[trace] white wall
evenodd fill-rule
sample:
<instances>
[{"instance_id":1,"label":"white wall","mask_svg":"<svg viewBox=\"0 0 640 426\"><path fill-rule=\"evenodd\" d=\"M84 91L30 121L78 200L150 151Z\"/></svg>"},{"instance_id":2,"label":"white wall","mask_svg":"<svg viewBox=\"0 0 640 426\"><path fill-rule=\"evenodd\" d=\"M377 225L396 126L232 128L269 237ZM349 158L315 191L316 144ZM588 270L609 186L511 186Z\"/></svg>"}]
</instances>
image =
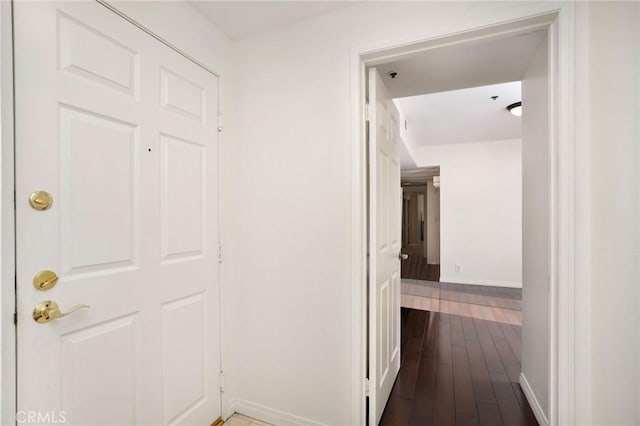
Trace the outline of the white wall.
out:
<instances>
[{"instance_id":1,"label":"white wall","mask_svg":"<svg viewBox=\"0 0 640 426\"><path fill-rule=\"evenodd\" d=\"M372 2L351 7L294 25L264 33L237 43L233 109L234 119L238 121L227 162L235 167L231 190L235 195L227 207L227 217L233 218L233 248L225 250L226 262L233 262L235 302L234 334L237 338L236 358L239 371L228 374L237 378L237 402L245 406L264 407L310 421L336 425L352 424L361 402L352 398L359 365L353 352L351 282L353 272L351 261L351 165L350 126L351 52L354 47L382 43L393 43L451 33L551 10L558 3L432 3L422 2L376 3ZM259 222L252 213L259 206L261 214Z\"/></svg>"},{"instance_id":2,"label":"white wall","mask_svg":"<svg viewBox=\"0 0 640 426\"><path fill-rule=\"evenodd\" d=\"M639 255L639 178L640 66L639 62L640 42L640 5L636 2L589 2L589 78L591 90L589 100L589 140L591 163L591 278L592 404L592 424L612 424L621 425L640 424L639 294L640 288Z\"/></svg>"},{"instance_id":3,"label":"white wall","mask_svg":"<svg viewBox=\"0 0 640 426\"><path fill-rule=\"evenodd\" d=\"M546 418L548 418L549 330L549 307L550 245L549 224L550 218L549 187L550 183L549 176L549 104L548 39L546 35L529 65L522 82L522 100L523 106L522 131L522 245L523 267L522 271L523 293L522 361L522 373L530 387Z\"/></svg>"},{"instance_id":4,"label":"white wall","mask_svg":"<svg viewBox=\"0 0 640 426\"><path fill-rule=\"evenodd\" d=\"M558 8L560 3L499 2L453 3L402 2L393 4L367 3L240 41L235 52L238 66L232 109L237 123L225 160L234 169L228 182L233 193L224 211L234 242L225 251L225 266L235 270L232 326L237 340L233 355L239 369L228 376L237 378L236 400L273 414L335 425L353 424L351 408L359 403L352 399L350 379L358 365L353 355L351 280L351 228L350 65L352 49L358 46L397 43L465 30ZM591 421L591 408L602 425L609 414L626 425L639 423L628 407L638 411L638 377L632 370L637 365L638 323L637 265L638 180L637 129L631 124L616 130L619 117L637 116L638 91L631 90L638 74L637 58L638 46L630 42L637 13L621 12L622 31L607 34L593 33L601 39L592 42L594 61L608 60L608 55L615 55L615 69L600 61L592 80L577 87L580 100L591 90L608 100L607 107L592 106L597 116L587 122L602 136L592 139L593 164L605 159L595 177L607 177L592 188L593 205L577 212L579 222L594 209L593 228L603 225L594 237L601 257L596 267L599 278L594 281L594 303L602 304L585 323L597 324L593 352L576 352L579 367L599 349L593 384L604 385L602 393L620 394L611 388L629 365L633 368L620 382L624 396L608 408L608 398L575 400L576 407L588 407L579 413L585 424ZM621 25L607 22L608 17L598 12L607 5L596 5L592 25L603 30ZM611 198L623 192L629 197L620 213L606 206L617 205ZM622 324L630 351L623 348L622 335L606 336ZM590 275L582 250L576 264L582 267L576 274ZM581 164L576 167L578 182L585 182L587 169ZM261 218L256 221L249 203L260 206ZM590 369L576 370L576 381L590 375ZM581 319L590 306L582 303L575 312ZM576 40L579 55L586 41L582 34ZM583 138L575 143L583 159ZM608 95L599 92L612 86L615 90ZM588 72L587 66L575 75L580 78ZM613 99L624 96L623 104L614 104ZM613 413L624 402L623 414ZM616 138L606 137L610 129ZM579 281L576 291L583 290Z\"/></svg>"},{"instance_id":5,"label":"white wall","mask_svg":"<svg viewBox=\"0 0 640 426\"><path fill-rule=\"evenodd\" d=\"M427 196L426 232L426 244L427 260L429 264L440 264L440 191L434 191L433 182L427 182L427 188L426 192Z\"/></svg>"},{"instance_id":6,"label":"white wall","mask_svg":"<svg viewBox=\"0 0 640 426\"><path fill-rule=\"evenodd\" d=\"M445 282L513 287L521 287L522 280L521 219L521 144L519 140L425 146L417 149L415 159L419 167L440 166L440 253L441 281ZM455 265L459 265L460 270L456 271Z\"/></svg>"},{"instance_id":7,"label":"white wall","mask_svg":"<svg viewBox=\"0 0 640 426\"><path fill-rule=\"evenodd\" d=\"M416 168L416 165L414 159L414 154L416 147L415 142L411 134L408 130L408 128L406 121L404 114L398 106L397 101L394 101L399 113L399 124L401 144L400 148L401 156L401 169L403 170Z\"/></svg>"}]
</instances>

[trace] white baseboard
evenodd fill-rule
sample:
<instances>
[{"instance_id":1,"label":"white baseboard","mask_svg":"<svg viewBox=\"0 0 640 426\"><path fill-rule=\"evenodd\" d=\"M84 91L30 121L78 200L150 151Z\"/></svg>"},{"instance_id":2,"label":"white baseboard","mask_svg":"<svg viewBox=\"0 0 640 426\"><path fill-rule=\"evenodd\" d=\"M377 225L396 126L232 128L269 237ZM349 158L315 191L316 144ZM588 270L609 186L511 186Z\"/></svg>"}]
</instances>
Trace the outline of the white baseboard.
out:
<instances>
[{"instance_id":1,"label":"white baseboard","mask_svg":"<svg viewBox=\"0 0 640 426\"><path fill-rule=\"evenodd\" d=\"M441 276L439 281L442 283L463 284L468 285L495 286L493 287L519 288L522 288L522 283L520 282L503 281L485 280L466 278L457 278L453 277Z\"/></svg>"},{"instance_id":2,"label":"white baseboard","mask_svg":"<svg viewBox=\"0 0 640 426\"><path fill-rule=\"evenodd\" d=\"M523 373L521 373L519 380L521 387L532 410L540 426L549 426L549 422L541 406Z\"/></svg>"},{"instance_id":3,"label":"white baseboard","mask_svg":"<svg viewBox=\"0 0 640 426\"><path fill-rule=\"evenodd\" d=\"M256 403L242 399L234 398L229 403L225 411L227 418L234 413L238 413L262 421L278 426L297 426L301 425L316 426L326 426L325 424L274 409L266 407Z\"/></svg>"}]
</instances>

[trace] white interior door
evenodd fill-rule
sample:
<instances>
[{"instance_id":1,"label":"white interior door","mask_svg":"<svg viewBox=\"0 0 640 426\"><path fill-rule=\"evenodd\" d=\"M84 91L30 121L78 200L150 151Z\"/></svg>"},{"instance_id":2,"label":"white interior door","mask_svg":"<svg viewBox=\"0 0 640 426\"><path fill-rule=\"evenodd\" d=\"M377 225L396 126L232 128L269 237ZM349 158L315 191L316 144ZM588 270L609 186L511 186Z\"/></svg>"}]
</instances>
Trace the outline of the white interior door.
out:
<instances>
[{"instance_id":1,"label":"white interior door","mask_svg":"<svg viewBox=\"0 0 640 426\"><path fill-rule=\"evenodd\" d=\"M400 177L399 114L376 68L370 68L368 82L369 112L369 241L370 267L369 298L369 423L377 426L400 368L400 279L401 215L402 195Z\"/></svg>"},{"instance_id":2,"label":"white interior door","mask_svg":"<svg viewBox=\"0 0 640 426\"><path fill-rule=\"evenodd\" d=\"M97 2L15 2L16 165L18 358L18 412L35 413L44 425L65 419L68 425L110 425L209 424L220 415L219 370L219 324L217 151L218 79ZM62 313L81 303L91 306L42 324L33 320L34 307L46 300L57 302ZM41 270L54 271L60 279L50 290L37 290L32 282ZM29 205L30 194L42 189L54 198L50 208L40 212Z\"/></svg>"}]
</instances>

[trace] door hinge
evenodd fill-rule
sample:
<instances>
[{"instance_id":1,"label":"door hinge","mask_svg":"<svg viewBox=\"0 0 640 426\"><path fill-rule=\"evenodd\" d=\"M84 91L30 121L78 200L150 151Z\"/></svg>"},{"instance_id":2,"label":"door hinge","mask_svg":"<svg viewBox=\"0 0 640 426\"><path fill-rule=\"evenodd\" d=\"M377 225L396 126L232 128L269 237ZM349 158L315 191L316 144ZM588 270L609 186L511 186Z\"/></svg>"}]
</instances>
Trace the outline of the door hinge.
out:
<instances>
[{"instance_id":1,"label":"door hinge","mask_svg":"<svg viewBox=\"0 0 640 426\"><path fill-rule=\"evenodd\" d=\"M224 114L220 113L218 115L218 132L222 132L223 130L223 115Z\"/></svg>"},{"instance_id":2,"label":"door hinge","mask_svg":"<svg viewBox=\"0 0 640 426\"><path fill-rule=\"evenodd\" d=\"M14 312L13 315L13 320L14 326L17 326L18 316L17 317L17 312Z\"/></svg>"},{"instance_id":3,"label":"door hinge","mask_svg":"<svg viewBox=\"0 0 640 426\"><path fill-rule=\"evenodd\" d=\"M364 113L365 115L365 121L369 121L370 117L370 104L367 102L365 105Z\"/></svg>"},{"instance_id":4,"label":"door hinge","mask_svg":"<svg viewBox=\"0 0 640 426\"><path fill-rule=\"evenodd\" d=\"M370 380L367 378L365 378L364 381L364 386L365 396L370 396Z\"/></svg>"},{"instance_id":5,"label":"door hinge","mask_svg":"<svg viewBox=\"0 0 640 426\"><path fill-rule=\"evenodd\" d=\"M223 248L221 243L219 243L218 246L218 263L222 263L223 261Z\"/></svg>"},{"instance_id":6,"label":"door hinge","mask_svg":"<svg viewBox=\"0 0 640 426\"><path fill-rule=\"evenodd\" d=\"M219 375L220 379L220 392L223 393L224 393L225 389L224 388L224 372L222 371L221 370Z\"/></svg>"}]
</instances>

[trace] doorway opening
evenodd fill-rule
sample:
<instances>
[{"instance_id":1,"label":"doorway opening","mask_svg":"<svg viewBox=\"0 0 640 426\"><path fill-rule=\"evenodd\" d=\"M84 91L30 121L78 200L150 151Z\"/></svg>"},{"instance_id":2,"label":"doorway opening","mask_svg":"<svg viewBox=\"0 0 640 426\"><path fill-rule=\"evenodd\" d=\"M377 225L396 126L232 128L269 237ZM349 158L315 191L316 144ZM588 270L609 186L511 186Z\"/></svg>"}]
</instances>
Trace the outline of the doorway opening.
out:
<instances>
[{"instance_id":1,"label":"doorway opening","mask_svg":"<svg viewBox=\"0 0 640 426\"><path fill-rule=\"evenodd\" d=\"M419 79L411 84L415 93L395 88L402 75L433 74L433 68L450 66L451 59L441 60L442 64L425 67L420 57L377 67L403 69L392 78L381 77L390 93L410 94L393 100L406 129L397 133L400 139L416 164L427 168L400 170L403 193L403 249L401 292L401 335L406 345L400 347L400 369L381 418L381 424L396 423L407 416L444 424L458 423L461 418L483 422L490 418L492 424L538 424L521 386L522 358L522 139L521 118L510 113L507 107L522 100L521 81L515 81L427 93ZM504 60L514 61L515 78L527 79L529 64L546 41L544 31L476 45L472 49L493 58L492 66L504 67L496 50L504 52L512 48L522 54L520 59L511 51ZM444 247L442 260L443 280L429 278L427 265L440 264L440 250L429 249L429 239L435 235ZM433 225L442 214L443 230L436 233ZM422 345L409 345L414 336L422 336ZM536 388L534 398L546 398L546 393ZM547 316L545 305L539 305L540 317ZM458 84L463 85L470 79L461 74ZM548 369L545 361L536 368ZM527 99L527 105L535 103L537 99ZM531 291L535 292L536 283L530 283ZM430 413L424 406L434 406Z\"/></svg>"},{"instance_id":2,"label":"doorway opening","mask_svg":"<svg viewBox=\"0 0 640 426\"><path fill-rule=\"evenodd\" d=\"M395 164L395 159L387 153L394 153L393 149L386 146L382 154L376 150L381 140L385 144L396 136L389 138L389 132L393 132L398 123L398 141L403 128L407 130L407 122L401 117L395 117L383 103L376 102L378 95L384 92L392 92L385 99L412 95L413 93L401 95L393 94L394 89L389 87L379 88L389 82L385 77L395 80L403 72L384 70L388 66L398 67L402 62L419 61L420 57L430 56L431 61L425 61L433 67L443 63L458 61L453 73L450 69L439 74L437 69L424 67L423 76L427 69L429 77L425 81L442 85L431 93L437 93L464 88L471 88L506 82L526 81L530 88L524 91L530 95L523 96L523 104L527 104L524 98L529 96L530 118L532 125L526 126L528 134L522 136L523 141L536 142L522 147L522 212L522 244L525 261L521 269L524 285L529 281L533 282L537 293L529 298L530 304L528 309L525 297L523 318L527 319L527 312L543 319L541 322L531 321L536 327L525 335L525 340L522 344L522 370L519 364L514 368L512 362L506 379L498 377L490 382L494 403L477 399L481 392L474 388L474 370L467 368L466 372L469 380L466 395L451 394L453 404L451 408L455 420L455 415L479 418L481 414L478 408L468 414L454 405L457 400L466 400L470 406L478 407L488 402L491 412L506 422L503 412L509 409L500 405L506 394L501 392L508 386L512 401L521 406L531 406L529 413L525 415L541 424L548 424L550 419L558 419L558 394L566 395L568 385L564 382L559 383L559 376L563 374L557 370L558 354L565 354L572 350L569 346L558 342L556 337L559 329L565 330L567 318L559 320L557 313L559 284L558 268L567 261L558 257L558 252L570 249L571 243L559 237L559 228L569 226L558 222L559 209L559 176L570 178L570 169L565 160L559 157L562 147L569 143L568 137L559 131L567 127L564 111L569 105L558 106L558 97L567 96L568 84L562 77L559 69L568 66L564 60L560 60L558 52L563 49L567 50L566 54L571 57L572 51L567 47L559 48L559 43L557 14L551 14L489 29L485 28L476 32L431 40L411 46L359 53L360 65L359 74L362 82L366 81L364 76L369 76L366 96L369 102L368 111L368 127L363 126L362 133L368 135L368 147L363 152L363 163L368 164L362 188L367 195L368 211L366 223L368 247L368 263L364 263L364 269L368 277L367 296L364 300L367 333L363 341L366 345L364 363L367 367L365 374L368 380L368 398L366 403L369 408L368 424L377 424L384 415L380 407L390 401L389 396L396 387L405 388L415 388L417 371L412 372L414 377L407 379L401 370L392 390L388 387L389 375L395 376L397 372L392 369L393 364L381 365L380 361L389 362L397 352L407 351L414 337L419 336L413 329L410 333L402 333L400 345L397 350L392 346L396 322L406 324L406 314L398 312L398 319L392 305L381 307L380 303L395 299L392 269L388 265L393 246L382 244L375 246L379 241L392 243L396 240L391 230L380 226L380 217L386 218L385 211L393 218L393 209L389 210L385 203L378 203L382 193L393 196L395 190L380 189L380 182L385 182L390 188L400 184L400 173L395 174L395 169L388 165ZM536 39L539 43L529 50L530 55L526 57L522 56L522 49L510 50L521 55L521 66L518 77L506 77L502 74L488 73L480 67L460 64L466 60L474 60L483 61L495 70L497 60L483 50L486 46L512 42L516 45L526 39ZM456 334L459 330L464 340L465 334L476 337L474 341L478 342L482 333L475 326L475 332L469 327L476 319L481 322L485 320L468 316L464 321L460 318L459 327L453 325L449 319L448 324L450 336L453 339L454 326ZM500 358L499 349L504 349L503 343L509 339L513 340L511 348L511 361L516 357L517 348L512 329L502 336L491 335L494 349ZM466 270L465 264L449 262L453 269L445 271L446 249L441 240L441 281L445 281L443 275ZM411 239L408 229L403 233L399 225L397 240L404 240L408 246ZM419 156L425 152L424 148L409 144L404 147L413 154ZM475 344L463 340L458 342L458 347L464 347L467 354ZM391 275L380 281L379 265L384 265L384 270L391 271ZM380 122L379 111L383 110L392 117L385 124ZM505 59L512 59L508 49L496 49L494 53L502 54ZM460 285L491 285L492 281L464 283L461 279ZM477 79L472 82L460 83L466 71L473 78ZM431 162L419 161L415 168L433 166ZM509 281L496 282L494 287L516 287L507 285ZM433 331L425 319L422 324L425 332ZM405 197L399 194L398 205L405 205ZM512 75L515 71L513 67L502 67L501 71L508 70ZM536 361L542 362L542 368L532 368ZM524 375L526 369L534 372L529 378ZM435 401L431 401L430 407L440 407ZM469 55L461 55L460 50L468 50ZM380 161L383 155L389 156L389 160ZM473 215L473 209L463 212L468 215ZM420 320L414 320L412 324L420 326ZM387 136L385 140L378 138L386 132ZM537 174L537 180L532 179L532 171ZM374 72L378 74L378 80L373 81ZM385 355L384 344L390 345ZM484 373L500 373L487 369ZM401 83L399 90L408 90ZM398 215L398 221L402 222L405 218ZM472 361L468 358L466 364L468 368ZM387 406L387 409L395 410L396 406ZM429 414L432 419L436 418L433 411ZM453 353L454 346L450 346L449 354ZM494 182L489 181L485 184L490 187ZM469 241L473 241L473 235L468 235ZM411 219L406 217L407 228ZM430 348L421 344L420 349ZM432 377L437 377L438 373L432 373ZM432 395L443 395L433 391ZM426 356L438 357L433 353ZM443 222L446 216L441 212ZM384 388L379 386L385 380ZM381 176L391 180L381 180ZM435 161L442 168L442 163ZM390 394L383 394L388 389ZM561 115L559 109L564 109ZM425 406L423 403L415 406ZM526 72L532 73L527 77ZM568 308L563 305L562 310ZM411 196L407 201L411 202ZM457 319L452 322L457 323Z\"/></svg>"},{"instance_id":3,"label":"doorway opening","mask_svg":"<svg viewBox=\"0 0 640 426\"><path fill-rule=\"evenodd\" d=\"M403 195L402 208L402 252L406 257L401 263L401 278L434 282L438 282L440 278L440 202L439 167L431 167L403 170L401 165L401 182Z\"/></svg>"}]
</instances>

